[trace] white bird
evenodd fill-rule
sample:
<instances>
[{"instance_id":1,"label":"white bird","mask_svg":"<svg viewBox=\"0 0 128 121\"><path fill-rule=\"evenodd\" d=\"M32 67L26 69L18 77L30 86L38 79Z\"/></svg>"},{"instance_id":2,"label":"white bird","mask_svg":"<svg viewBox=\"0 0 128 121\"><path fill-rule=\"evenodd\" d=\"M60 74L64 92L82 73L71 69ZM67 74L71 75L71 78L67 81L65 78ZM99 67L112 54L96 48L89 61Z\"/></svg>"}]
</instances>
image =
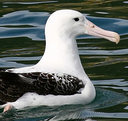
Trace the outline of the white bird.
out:
<instances>
[{"instance_id":1,"label":"white bird","mask_svg":"<svg viewBox=\"0 0 128 121\"><path fill-rule=\"evenodd\" d=\"M95 89L92 83L86 74L81 63L77 47L76 38L78 35L87 34L100 37L105 38L113 42L117 43L121 40L118 34L114 32L104 30L98 27L94 24L88 20L78 11L65 9L66 10L59 10L55 12L48 18L45 29L46 45L45 51L43 56L39 62L36 65L28 67L18 68L13 69L1 70L0 75L0 103L1 107L4 107L4 112L14 107L18 109L28 106L46 105L51 106L57 105L78 104L87 104L93 101L96 95Z\"/></svg>"}]
</instances>

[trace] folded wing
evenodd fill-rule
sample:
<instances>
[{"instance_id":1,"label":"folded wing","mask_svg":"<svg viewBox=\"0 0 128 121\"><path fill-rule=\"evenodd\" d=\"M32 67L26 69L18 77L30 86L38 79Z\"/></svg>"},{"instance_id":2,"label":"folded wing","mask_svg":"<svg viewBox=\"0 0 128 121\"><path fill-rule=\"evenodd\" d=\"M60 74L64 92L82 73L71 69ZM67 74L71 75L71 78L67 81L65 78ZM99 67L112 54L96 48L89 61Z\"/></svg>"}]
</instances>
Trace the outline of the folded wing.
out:
<instances>
[{"instance_id":1,"label":"folded wing","mask_svg":"<svg viewBox=\"0 0 128 121\"><path fill-rule=\"evenodd\" d=\"M17 100L17 99L23 95L28 92L32 92L36 93L40 95L46 95L50 94L55 95L72 95L77 93L81 93L78 91L82 88L84 88L84 85L82 81L75 77L70 75L64 74L61 76L57 75L59 74L51 73L43 73L39 72L27 73L15 73L7 72L3 70L1 70L0 73L0 105L9 102L13 102Z\"/></svg>"}]
</instances>

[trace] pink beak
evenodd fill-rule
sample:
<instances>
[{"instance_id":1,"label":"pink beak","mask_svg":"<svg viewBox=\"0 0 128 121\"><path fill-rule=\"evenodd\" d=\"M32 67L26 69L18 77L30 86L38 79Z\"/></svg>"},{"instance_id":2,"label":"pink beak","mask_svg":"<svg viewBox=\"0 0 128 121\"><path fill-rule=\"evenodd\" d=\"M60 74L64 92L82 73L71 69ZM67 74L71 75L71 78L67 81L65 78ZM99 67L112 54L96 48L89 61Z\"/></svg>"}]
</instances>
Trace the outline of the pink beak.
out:
<instances>
[{"instance_id":1,"label":"pink beak","mask_svg":"<svg viewBox=\"0 0 128 121\"><path fill-rule=\"evenodd\" d=\"M86 23L87 21L85 28L86 26L87 32L84 33L87 34L95 36L104 38L116 43L117 45L119 43L120 39L119 33L118 35L116 32L108 31L105 30L100 28L88 20L86 19L87 20Z\"/></svg>"}]
</instances>

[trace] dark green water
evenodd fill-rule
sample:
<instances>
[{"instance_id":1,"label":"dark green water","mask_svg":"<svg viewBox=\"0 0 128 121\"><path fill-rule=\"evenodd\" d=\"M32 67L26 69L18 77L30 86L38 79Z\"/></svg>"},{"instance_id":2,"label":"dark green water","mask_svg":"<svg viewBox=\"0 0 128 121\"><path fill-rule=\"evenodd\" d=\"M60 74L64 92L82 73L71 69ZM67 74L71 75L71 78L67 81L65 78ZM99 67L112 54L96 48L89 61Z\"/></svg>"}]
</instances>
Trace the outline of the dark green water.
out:
<instances>
[{"instance_id":1,"label":"dark green water","mask_svg":"<svg viewBox=\"0 0 128 121\"><path fill-rule=\"evenodd\" d=\"M41 57L44 51L45 45L44 28L46 21L50 14L56 10L61 9L74 9L79 11L86 15L87 19L88 19L100 27L109 30L114 31L120 34L121 40L118 45L107 40L99 38L88 36L87 35L78 37L77 40L81 60L87 74L92 81L95 86L97 91L97 95L95 100L91 104L87 105L77 105L59 106L49 107L45 106L35 107L28 107L24 109L20 110L13 110L5 114L0 113L0 120L3 121L57 121L61 120L70 121L83 121L87 120L106 121L123 121L128 120L128 1L120 0L60 0L56 1L40 0L36 0L32 1L28 0L1 0L0 3L0 68L10 68L28 66L32 65L37 63ZM1 108L0 112L2 112Z\"/></svg>"}]
</instances>

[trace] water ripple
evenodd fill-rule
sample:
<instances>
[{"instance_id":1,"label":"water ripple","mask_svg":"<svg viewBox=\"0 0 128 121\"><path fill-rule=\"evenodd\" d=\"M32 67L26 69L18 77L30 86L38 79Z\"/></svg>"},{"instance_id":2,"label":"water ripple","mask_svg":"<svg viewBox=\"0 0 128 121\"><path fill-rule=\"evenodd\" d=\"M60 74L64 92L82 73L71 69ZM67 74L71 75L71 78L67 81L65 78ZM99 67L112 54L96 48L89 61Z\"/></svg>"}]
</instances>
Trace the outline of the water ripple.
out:
<instances>
[{"instance_id":1,"label":"water ripple","mask_svg":"<svg viewBox=\"0 0 128 121\"><path fill-rule=\"evenodd\" d=\"M27 37L32 39L33 40L44 40L44 27L47 19L49 15L47 12L41 13L43 12L36 12L22 11L18 11L16 12L15 12L7 14L0 18L0 38L4 38L17 37ZM26 26L29 25L30 25L30 27Z\"/></svg>"},{"instance_id":2,"label":"water ripple","mask_svg":"<svg viewBox=\"0 0 128 121\"><path fill-rule=\"evenodd\" d=\"M124 55L128 54L128 49L121 49L117 50L79 50L80 55Z\"/></svg>"},{"instance_id":3,"label":"water ripple","mask_svg":"<svg viewBox=\"0 0 128 121\"><path fill-rule=\"evenodd\" d=\"M58 1L43 1L41 2L3 2L3 4L21 4L25 5L23 4L28 5L26 4L30 5L32 5L35 4L33 5L39 4L50 3L54 3Z\"/></svg>"},{"instance_id":4,"label":"water ripple","mask_svg":"<svg viewBox=\"0 0 128 121\"><path fill-rule=\"evenodd\" d=\"M0 33L0 38L17 37L25 36L31 38L33 40L44 40L44 28L46 21L50 14L47 12L31 12L27 10L23 10L21 11L17 11L3 15L4 16L0 18L0 26L2 27ZM96 17L92 17L88 15L87 14L87 18L91 20L93 22L94 20L94 23L102 28L109 30L115 31L123 35L123 34L127 34L128 24L128 20L122 19L106 18ZM91 38L89 37L91 36L84 35L84 36L77 37L83 39L87 38ZM27 25L31 26L28 29ZM25 27L23 28L21 28L21 25ZM20 26L20 28L14 28L17 27ZM33 31L30 30L33 28ZM23 33L21 32L22 30L23 32ZM90 37L92 38L94 38L94 37ZM105 24L106 23L108 24ZM37 28L34 28L35 27ZM16 33L18 34L15 34Z\"/></svg>"}]
</instances>

